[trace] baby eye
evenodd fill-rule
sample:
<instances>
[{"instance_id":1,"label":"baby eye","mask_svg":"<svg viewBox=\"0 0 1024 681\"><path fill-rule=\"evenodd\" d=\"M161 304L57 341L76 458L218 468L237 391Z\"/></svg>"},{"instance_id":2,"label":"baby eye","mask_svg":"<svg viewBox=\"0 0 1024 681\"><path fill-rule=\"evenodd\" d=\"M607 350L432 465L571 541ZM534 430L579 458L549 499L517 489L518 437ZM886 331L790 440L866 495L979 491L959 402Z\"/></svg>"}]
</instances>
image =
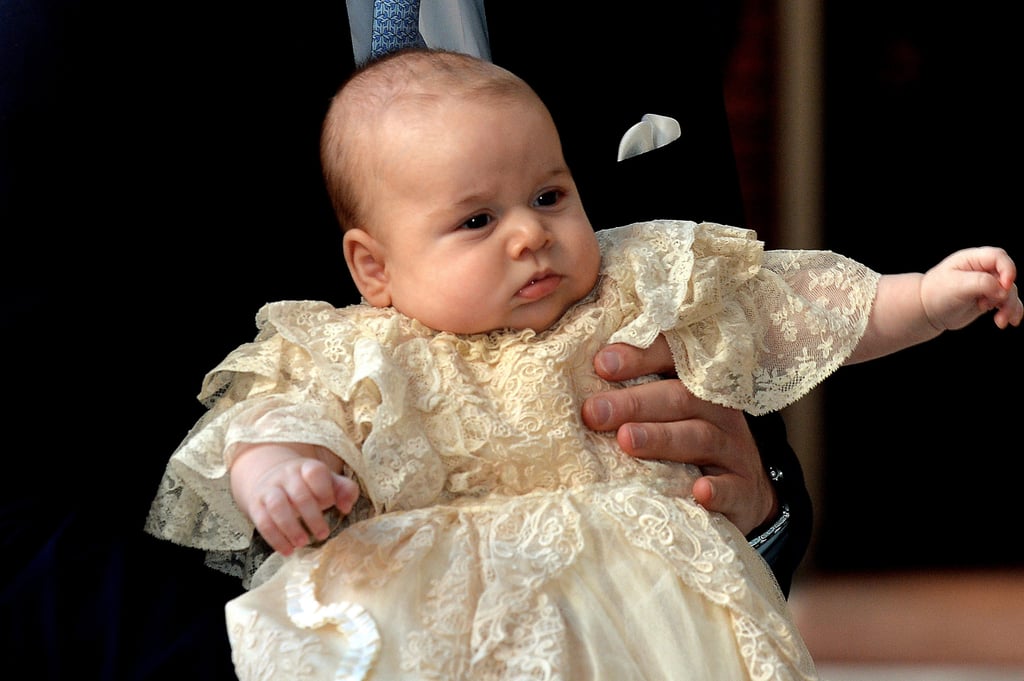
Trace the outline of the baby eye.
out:
<instances>
[{"instance_id":1,"label":"baby eye","mask_svg":"<svg viewBox=\"0 0 1024 681\"><path fill-rule=\"evenodd\" d=\"M461 226L471 230L478 229L485 227L491 223L492 217L486 214L479 214L471 217L462 224Z\"/></svg>"},{"instance_id":2,"label":"baby eye","mask_svg":"<svg viewBox=\"0 0 1024 681\"><path fill-rule=\"evenodd\" d=\"M542 193L535 199L535 205L540 206L551 206L556 204L562 196L562 192L555 190L551 190Z\"/></svg>"}]
</instances>

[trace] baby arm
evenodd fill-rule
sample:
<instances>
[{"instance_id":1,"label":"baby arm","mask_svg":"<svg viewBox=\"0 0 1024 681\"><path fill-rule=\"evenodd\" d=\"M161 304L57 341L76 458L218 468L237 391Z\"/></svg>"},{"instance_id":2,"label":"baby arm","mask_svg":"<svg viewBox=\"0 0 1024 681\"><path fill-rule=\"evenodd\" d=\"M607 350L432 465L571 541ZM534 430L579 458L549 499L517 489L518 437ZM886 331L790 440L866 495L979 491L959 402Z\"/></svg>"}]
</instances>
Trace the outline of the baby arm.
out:
<instances>
[{"instance_id":1,"label":"baby arm","mask_svg":"<svg viewBox=\"0 0 1024 681\"><path fill-rule=\"evenodd\" d=\"M1002 248L981 247L956 251L924 274L916 273L882 276L864 336L846 363L851 364L880 357L934 338L944 331L963 328L988 311L995 310L994 322L1000 329L1021 324L1024 310L1015 281L1016 273L1015 264Z\"/></svg>"},{"instance_id":2,"label":"baby arm","mask_svg":"<svg viewBox=\"0 0 1024 681\"><path fill-rule=\"evenodd\" d=\"M287 443L261 443L242 448L230 468L231 491L237 505L253 523L266 542L276 551L287 556L313 539L322 540L328 537L330 531L323 511L335 507L347 515L359 494L358 485L351 479L341 475L342 461L324 448L307 444Z\"/></svg>"}]
</instances>

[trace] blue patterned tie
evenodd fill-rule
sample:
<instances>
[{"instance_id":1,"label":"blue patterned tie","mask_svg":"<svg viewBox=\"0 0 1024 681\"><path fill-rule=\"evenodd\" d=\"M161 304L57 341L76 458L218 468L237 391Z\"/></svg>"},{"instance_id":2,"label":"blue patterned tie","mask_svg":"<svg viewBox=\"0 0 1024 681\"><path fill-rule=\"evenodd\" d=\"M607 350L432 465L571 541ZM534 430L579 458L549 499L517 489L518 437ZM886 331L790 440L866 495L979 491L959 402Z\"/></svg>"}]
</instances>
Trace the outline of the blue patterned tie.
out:
<instances>
[{"instance_id":1,"label":"blue patterned tie","mask_svg":"<svg viewBox=\"0 0 1024 681\"><path fill-rule=\"evenodd\" d=\"M425 43L419 32L419 8L420 0L374 0L374 15L371 48L371 56L376 57L401 48L413 46L425 47Z\"/></svg>"}]
</instances>

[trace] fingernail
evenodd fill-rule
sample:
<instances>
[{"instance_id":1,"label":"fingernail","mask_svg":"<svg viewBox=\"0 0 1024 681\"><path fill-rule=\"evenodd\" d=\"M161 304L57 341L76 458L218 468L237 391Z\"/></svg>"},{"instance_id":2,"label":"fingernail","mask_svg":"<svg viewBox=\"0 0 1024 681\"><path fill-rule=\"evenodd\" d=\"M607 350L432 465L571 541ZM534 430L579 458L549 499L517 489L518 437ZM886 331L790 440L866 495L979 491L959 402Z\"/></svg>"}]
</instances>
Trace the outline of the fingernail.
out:
<instances>
[{"instance_id":1,"label":"fingernail","mask_svg":"<svg viewBox=\"0 0 1024 681\"><path fill-rule=\"evenodd\" d=\"M598 356L598 361L602 370L608 374L615 374L621 369L621 359L617 353L610 351L601 351Z\"/></svg>"},{"instance_id":2,"label":"fingernail","mask_svg":"<svg viewBox=\"0 0 1024 681\"><path fill-rule=\"evenodd\" d=\"M647 439L646 429L641 426L631 425L629 429L630 440L635 451L641 449L646 445Z\"/></svg>"},{"instance_id":3,"label":"fingernail","mask_svg":"<svg viewBox=\"0 0 1024 681\"><path fill-rule=\"evenodd\" d=\"M612 414L612 406L608 400L601 398L596 398L592 403L593 415L596 419L598 425L602 425L606 424L610 421Z\"/></svg>"}]
</instances>

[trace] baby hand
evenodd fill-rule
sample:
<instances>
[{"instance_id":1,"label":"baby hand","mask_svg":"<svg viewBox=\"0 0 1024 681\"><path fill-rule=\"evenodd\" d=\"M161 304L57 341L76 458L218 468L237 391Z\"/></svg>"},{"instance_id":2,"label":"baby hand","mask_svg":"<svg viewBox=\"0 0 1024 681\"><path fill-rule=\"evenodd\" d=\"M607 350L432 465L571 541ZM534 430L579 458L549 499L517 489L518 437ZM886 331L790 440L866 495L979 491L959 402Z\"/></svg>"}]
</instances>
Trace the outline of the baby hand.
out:
<instances>
[{"instance_id":1,"label":"baby hand","mask_svg":"<svg viewBox=\"0 0 1024 681\"><path fill-rule=\"evenodd\" d=\"M920 291L922 304L929 321L938 330L962 329L988 310L995 310L994 321L998 328L1003 329L1011 325L1019 326L1024 316L1024 308L1015 282L1016 272L1015 264L1004 249L994 247L981 247L961 250L953 253L927 272L922 279Z\"/></svg>"},{"instance_id":2,"label":"baby hand","mask_svg":"<svg viewBox=\"0 0 1024 681\"><path fill-rule=\"evenodd\" d=\"M257 445L238 456L231 468L232 491L239 506L248 516L266 542L276 551L286 556L309 543L326 539L331 534L323 511L336 508L344 514L348 514L359 495L359 487L353 480L334 472L326 462L315 456L301 456L294 448L278 445Z\"/></svg>"}]
</instances>

